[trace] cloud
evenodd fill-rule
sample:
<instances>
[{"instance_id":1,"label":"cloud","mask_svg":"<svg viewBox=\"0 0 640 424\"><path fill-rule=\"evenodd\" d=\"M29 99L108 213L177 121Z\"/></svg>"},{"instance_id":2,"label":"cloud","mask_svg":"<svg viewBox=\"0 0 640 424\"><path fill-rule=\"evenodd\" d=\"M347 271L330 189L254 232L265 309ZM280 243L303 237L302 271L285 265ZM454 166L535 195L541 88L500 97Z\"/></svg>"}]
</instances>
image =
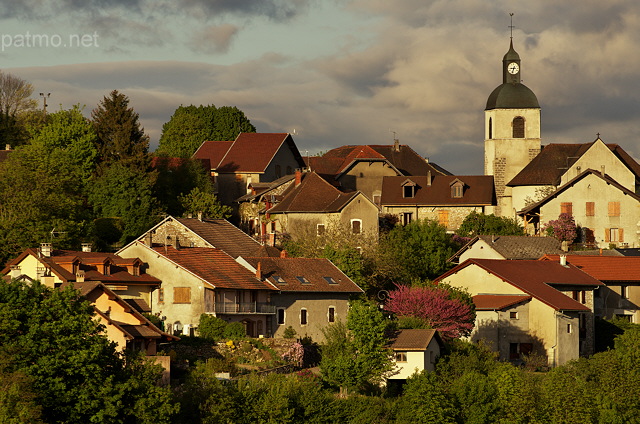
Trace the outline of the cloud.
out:
<instances>
[{"instance_id":1,"label":"cloud","mask_svg":"<svg viewBox=\"0 0 640 424\"><path fill-rule=\"evenodd\" d=\"M217 26L210 26L203 30L198 32L193 35L191 45L194 50L203 53L226 53L233 39L238 32L239 28L237 26L230 24L225 24Z\"/></svg>"}]
</instances>

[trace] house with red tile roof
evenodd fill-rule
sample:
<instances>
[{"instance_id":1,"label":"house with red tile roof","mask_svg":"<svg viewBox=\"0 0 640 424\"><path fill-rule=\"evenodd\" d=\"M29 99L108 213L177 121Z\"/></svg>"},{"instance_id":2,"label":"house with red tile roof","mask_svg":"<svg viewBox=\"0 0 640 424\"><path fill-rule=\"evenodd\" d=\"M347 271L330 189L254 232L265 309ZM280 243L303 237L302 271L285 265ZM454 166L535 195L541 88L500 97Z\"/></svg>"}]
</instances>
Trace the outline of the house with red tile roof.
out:
<instances>
[{"instance_id":1,"label":"house with red tile roof","mask_svg":"<svg viewBox=\"0 0 640 424\"><path fill-rule=\"evenodd\" d=\"M273 181L285 175L292 174L297 168L303 168L305 164L290 134L284 133L240 133L234 141L205 141L194 154L192 158L209 160L211 167L211 174L214 178L219 200L224 204L237 207L233 202L239 197L248 193L249 184Z\"/></svg>"},{"instance_id":2,"label":"house with red tile roof","mask_svg":"<svg viewBox=\"0 0 640 424\"><path fill-rule=\"evenodd\" d=\"M394 145L351 145L339 147L331 150L320 156L306 158L308 167L331 183L339 187L344 191L360 191L379 205L383 177L390 176L426 175L430 173L434 175L452 175L447 171L422 157L407 145L401 145L397 139Z\"/></svg>"},{"instance_id":3,"label":"house with red tile roof","mask_svg":"<svg viewBox=\"0 0 640 424\"><path fill-rule=\"evenodd\" d=\"M430 372L434 371L436 360L444 349L444 344L437 330L429 329L403 329L396 332L390 340L389 346L392 350L394 355L395 369L396 373L388 378L388 380L405 380L415 373L426 371Z\"/></svg>"},{"instance_id":4,"label":"house with red tile roof","mask_svg":"<svg viewBox=\"0 0 640 424\"><path fill-rule=\"evenodd\" d=\"M367 234L377 238L379 209L369 198L359 191L351 192L342 192L312 170L311 172L298 174L299 178L278 196L263 197L264 209L258 211L259 216L253 218L261 223L260 237L270 244L276 244L284 237L290 237L295 238L321 235L331 226L338 226L348 231L355 237Z\"/></svg>"},{"instance_id":5,"label":"house with red tile roof","mask_svg":"<svg viewBox=\"0 0 640 424\"><path fill-rule=\"evenodd\" d=\"M70 283L99 282L122 298L127 301L140 312L150 312L149 304L151 293L160 286L161 281L146 272L146 264L137 257L124 258L116 254L101 252L92 252L88 244L83 246L84 251L74 251L53 249L50 243L42 243L39 249L28 248L17 257L7 263L1 274L15 278L24 275L34 280L39 280L45 285L52 288L59 287L63 284Z\"/></svg>"},{"instance_id":6,"label":"house with red tile roof","mask_svg":"<svg viewBox=\"0 0 640 424\"><path fill-rule=\"evenodd\" d=\"M293 328L299 337L310 336L315 341L325 340L321 329L339 320L346 321L349 300L352 296L364 293L362 289L327 259L313 258L290 258L241 257L236 260L253 273L261 277L263 281L269 282L279 290L271 298L276 310L275 320L271 322L271 334L275 337L283 337L285 330L289 327Z\"/></svg>"},{"instance_id":7,"label":"house with red tile roof","mask_svg":"<svg viewBox=\"0 0 640 424\"><path fill-rule=\"evenodd\" d=\"M637 213L640 203L640 196L632 189L620 183L621 178L617 179L596 169L584 169L581 173L539 201L530 205L518 212L525 224L525 230L531 234L539 234L549 221L556 220L561 213L567 213L574 217L575 224L581 228L580 242L591 248L628 247L640 247ZM634 180L636 176L630 175L628 180Z\"/></svg>"},{"instance_id":8,"label":"house with red tile roof","mask_svg":"<svg viewBox=\"0 0 640 424\"><path fill-rule=\"evenodd\" d=\"M596 317L610 319L614 317L623 318L633 323L640 323L640 256L631 256L569 255L566 259L568 263L606 284L594 292L594 307ZM546 255L539 260L550 261L559 261L558 255Z\"/></svg>"},{"instance_id":9,"label":"house with red tile roof","mask_svg":"<svg viewBox=\"0 0 640 424\"><path fill-rule=\"evenodd\" d=\"M399 216L399 222L405 225L416 219L427 219L436 220L450 231L456 231L467 215L472 212L485 213L486 208L493 206L496 201L495 197L493 176L468 176L434 175L429 172L427 176L383 176L381 203L382 212Z\"/></svg>"},{"instance_id":10,"label":"house with red tile roof","mask_svg":"<svg viewBox=\"0 0 640 424\"><path fill-rule=\"evenodd\" d=\"M175 333L190 334L199 324L201 314L211 314L221 318L228 322L240 322L244 325L248 335L254 337L262 335L268 336L276 312L271 296L277 292L277 288L267 281L263 281L238 263L228 254L216 247L184 247L179 243L174 245L158 243L147 238L142 240L137 240L120 250L118 254L123 257L139 257L148 264L148 272L162 280L162 286L152 297L150 303L152 312L159 315L165 323L166 328L172 328Z\"/></svg>"},{"instance_id":11,"label":"house with red tile roof","mask_svg":"<svg viewBox=\"0 0 640 424\"><path fill-rule=\"evenodd\" d=\"M484 340L500 355L501 360L521 361L523 355L533 353L546 356L550 366L558 366L578 357L592 355L594 347L594 290L604 286L602 282L570 264L560 261L480 259L468 259L434 281L465 289L473 296L477 311L475 327L471 337L473 341Z\"/></svg>"}]
</instances>

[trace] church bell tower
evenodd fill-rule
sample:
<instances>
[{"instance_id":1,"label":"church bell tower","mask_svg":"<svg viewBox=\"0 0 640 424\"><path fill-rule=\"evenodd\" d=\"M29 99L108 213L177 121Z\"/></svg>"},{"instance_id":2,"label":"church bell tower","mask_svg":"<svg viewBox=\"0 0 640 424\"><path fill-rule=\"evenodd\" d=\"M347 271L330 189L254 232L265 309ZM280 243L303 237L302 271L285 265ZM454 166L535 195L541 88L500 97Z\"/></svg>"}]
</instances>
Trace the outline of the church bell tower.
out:
<instances>
[{"instance_id":1,"label":"church bell tower","mask_svg":"<svg viewBox=\"0 0 640 424\"><path fill-rule=\"evenodd\" d=\"M484 167L485 175L493 175L497 199L497 205L494 211L497 216L515 217L515 211L512 204L511 188L506 185L515 176L540 152L541 145L540 132L540 108L537 98L533 92L521 82L522 68L520 57L513 47L513 37L511 37L510 46L502 61L502 71L503 83L493 90L488 99L485 110L485 160Z\"/></svg>"}]
</instances>

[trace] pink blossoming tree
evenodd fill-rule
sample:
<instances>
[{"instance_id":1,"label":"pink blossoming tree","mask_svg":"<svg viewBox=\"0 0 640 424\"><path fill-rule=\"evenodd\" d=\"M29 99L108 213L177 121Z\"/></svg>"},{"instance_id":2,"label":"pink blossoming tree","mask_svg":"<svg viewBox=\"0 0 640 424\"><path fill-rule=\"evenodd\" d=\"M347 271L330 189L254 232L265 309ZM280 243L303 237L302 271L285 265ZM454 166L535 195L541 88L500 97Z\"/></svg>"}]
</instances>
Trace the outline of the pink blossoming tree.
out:
<instances>
[{"instance_id":1,"label":"pink blossoming tree","mask_svg":"<svg viewBox=\"0 0 640 424\"><path fill-rule=\"evenodd\" d=\"M567 213L561 213L558 219L549 221L543 228L543 232L546 232L550 236L554 237L561 241L567 241L570 243L576 239L577 235L577 228L573 216Z\"/></svg>"},{"instance_id":2,"label":"pink blossoming tree","mask_svg":"<svg viewBox=\"0 0 640 424\"><path fill-rule=\"evenodd\" d=\"M474 327L475 312L469 297L466 302L461 294L446 287L439 286L411 287L404 285L398 285L396 290L391 291L385 303L385 310L394 314L399 318L417 318L424 322L430 327L439 331L441 336L445 339L452 339L469 335Z\"/></svg>"}]
</instances>

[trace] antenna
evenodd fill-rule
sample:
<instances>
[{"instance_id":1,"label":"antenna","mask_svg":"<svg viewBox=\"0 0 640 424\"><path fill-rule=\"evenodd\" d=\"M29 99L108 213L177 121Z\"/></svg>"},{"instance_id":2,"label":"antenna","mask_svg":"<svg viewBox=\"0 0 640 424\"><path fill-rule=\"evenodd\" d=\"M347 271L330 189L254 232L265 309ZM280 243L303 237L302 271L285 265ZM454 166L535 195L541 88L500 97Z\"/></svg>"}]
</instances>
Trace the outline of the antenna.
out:
<instances>
[{"instance_id":1,"label":"antenna","mask_svg":"<svg viewBox=\"0 0 640 424\"><path fill-rule=\"evenodd\" d=\"M510 17L510 20L511 22L509 26L511 34L510 35L511 40L513 37L513 27L514 29L513 22L513 17L514 13L512 12L509 13Z\"/></svg>"},{"instance_id":2,"label":"antenna","mask_svg":"<svg viewBox=\"0 0 640 424\"><path fill-rule=\"evenodd\" d=\"M393 139L395 140L397 139L397 135L396 131L394 131L391 129L389 129L389 132L393 134Z\"/></svg>"}]
</instances>

